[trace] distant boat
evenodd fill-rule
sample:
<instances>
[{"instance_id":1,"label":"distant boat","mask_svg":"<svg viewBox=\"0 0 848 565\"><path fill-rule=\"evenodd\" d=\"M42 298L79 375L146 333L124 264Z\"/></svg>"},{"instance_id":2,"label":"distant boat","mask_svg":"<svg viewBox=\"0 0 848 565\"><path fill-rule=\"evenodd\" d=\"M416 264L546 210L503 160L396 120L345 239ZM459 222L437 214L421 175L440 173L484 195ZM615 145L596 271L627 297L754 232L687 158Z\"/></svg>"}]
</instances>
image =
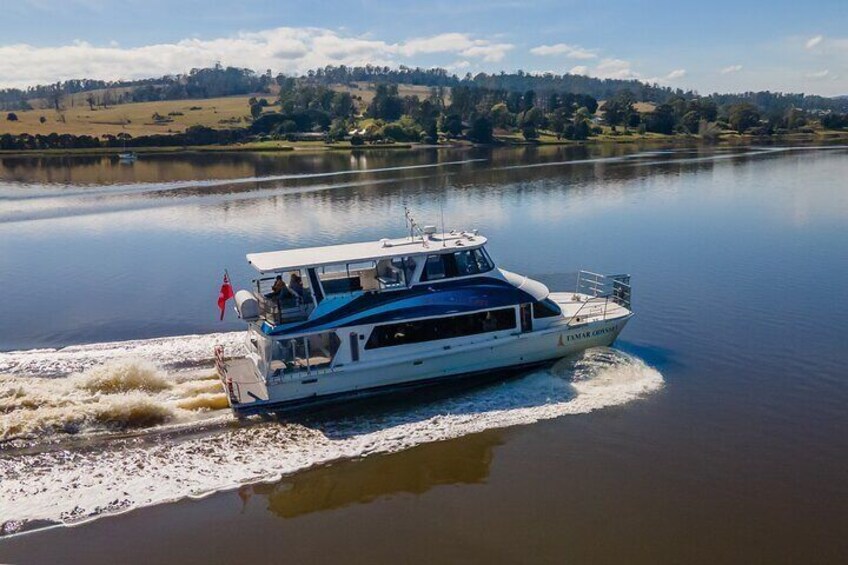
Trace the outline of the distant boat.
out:
<instances>
[{"instance_id":1,"label":"distant boat","mask_svg":"<svg viewBox=\"0 0 848 565\"><path fill-rule=\"evenodd\" d=\"M138 159L138 155L134 152L124 152L118 154L119 160L123 162L133 162Z\"/></svg>"}]
</instances>

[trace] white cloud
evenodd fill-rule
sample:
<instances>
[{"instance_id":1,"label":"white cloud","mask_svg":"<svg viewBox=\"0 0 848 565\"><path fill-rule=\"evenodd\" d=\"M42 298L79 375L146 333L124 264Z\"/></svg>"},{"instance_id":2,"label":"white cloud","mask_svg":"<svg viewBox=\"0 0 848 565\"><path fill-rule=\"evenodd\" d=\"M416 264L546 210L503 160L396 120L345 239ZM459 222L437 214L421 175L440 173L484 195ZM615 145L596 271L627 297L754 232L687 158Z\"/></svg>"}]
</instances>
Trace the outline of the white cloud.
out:
<instances>
[{"instance_id":1,"label":"white cloud","mask_svg":"<svg viewBox=\"0 0 848 565\"><path fill-rule=\"evenodd\" d=\"M298 73L330 64L361 65L369 63L377 65L396 65L418 55L451 55L488 62L500 62L514 46L460 33L448 33L391 43L375 38L351 35L323 28L296 28L283 27L253 32L244 32L233 36L211 39L188 38L175 42L128 48L123 48L116 44L97 46L81 41L57 47L38 47L26 44L0 45L0 86L23 86L48 83L71 78L116 79L132 79L187 72L190 68L209 66L219 61L224 65L247 67L261 71L265 69L291 73Z\"/></svg>"},{"instance_id":2,"label":"white cloud","mask_svg":"<svg viewBox=\"0 0 848 565\"><path fill-rule=\"evenodd\" d=\"M458 60L446 66L445 68L450 71L456 72L470 68L471 64L469 61L463 60Z\"/></svg>"},{"instance_id":3,"label":"white cloud","mask_svg":"<svg viewBox=\"0 0 848 565\"><path fill-rule=\"evenodd\" d=\"M588 74L601 78L624 79L639 79L639 74L632 70L631 63L622 59L610 58L606 58L601 60L597 66Z\"/></svg>"},{"instance_id":4,"label":"white cloud","mask_svg":"<svg viewBox=\"0 0 848 565\"><path fill-rule=\"evenodd\" d=\"M597 57L597 54L593 51L579 46L562 43L551 45L542 45L530 49L531 54L542 56L557 55L563 55L569 58L578 59L592 59Z\"/></svg>"},{"instance_id":5,"label":"white cloud","mask_svg":"<svg viewBox=\"0 0 848 565\"><path fill-rule=\"evenodd\" d=\"M744 66L737 64L733 65L732 65L722 68L720 71L721 74L729 74L738 72L742 70Z\"/></svg>"},{"instance_id":6,"label":"white cloud","mask_svg":"<svg viewBox=\"0 0 848 565\"><path fill-rule=\"evenodd\" d=\"M805 44L806 49L811 49L817 46L823 41L824 37L821 35L816 35L808 40Z\"/></svg>"},{"instance_id":7,"label":"white cloud","mask_svg":"<svg viewBox=\"0 0 848 565\"><path fill-rule=\"evenodd\" d=\"M828 77L830 75L830 71L827 69L823 70L806 74L807 78L816 79L820 79Z\"/></svg>"},{"instance_id":8,"label":"white cloud","mask_svg":"<svg viewBox=\"0 0 848 565\"><path fill-rule=\"evenodd\" d=\"M589 67L584 65L573 66L569 71L569 73L575 75L589 75Z\"/></svg>"},{"instance_id":9,"label":"white cloud","mask_svg":"<svg viewBox=\"0 0 848 565\"><path fill-rule=\"evenodd\" d=\"M480 58L486 62L497 62L501 61L509 50L513 49L513 45L504 43L494 44L485 43L472 46L460 52L462 56L474 58Z\"/></svg>"},{"instance_id":10,"label":"white cloud","mask_svg":"<svg viewBox=\"0 0 848 565\"><path fill-rule=\"evenodd\" d=\"M669 80L672 80L681 78L685 77L687 73L685 69L677 69L672 71L665 77Z\"/></svg>"}]
</instances>

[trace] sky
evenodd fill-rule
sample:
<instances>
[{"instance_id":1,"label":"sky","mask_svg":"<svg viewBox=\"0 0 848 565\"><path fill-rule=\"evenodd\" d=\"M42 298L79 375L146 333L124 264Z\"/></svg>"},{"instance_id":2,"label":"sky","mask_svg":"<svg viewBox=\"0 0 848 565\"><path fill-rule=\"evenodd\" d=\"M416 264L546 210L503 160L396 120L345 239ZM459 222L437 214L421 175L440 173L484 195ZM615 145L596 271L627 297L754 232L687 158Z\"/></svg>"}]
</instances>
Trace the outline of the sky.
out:
<instances>
[{"instance_id":1,"label":"sky","mask_svg":"<svg viewBox=\"0 0 848 565\"><path fill-rule=\"evenodd\" d=\"M357 64L440 66L458 74L504 71L573 73L606 78L632 78L704 93L767 90L829 95L848 95L848 0L764 1L569 0L524 2L507 0L386 1L382 0L319 1L255 0L0 0L0 87L21 87L75 78L132 79L180 73L217 63L292 74L327 65Z\"/></svg>"}]
</instances>

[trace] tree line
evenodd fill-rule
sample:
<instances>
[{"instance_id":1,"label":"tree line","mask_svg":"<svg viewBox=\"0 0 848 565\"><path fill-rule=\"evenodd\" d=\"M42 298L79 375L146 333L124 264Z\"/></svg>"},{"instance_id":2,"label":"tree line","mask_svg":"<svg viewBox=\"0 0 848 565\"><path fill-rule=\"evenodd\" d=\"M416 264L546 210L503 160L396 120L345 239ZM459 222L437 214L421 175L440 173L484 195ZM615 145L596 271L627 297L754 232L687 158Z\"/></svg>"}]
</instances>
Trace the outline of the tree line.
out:
<instances>
[{"instance_id":1,"label":"tree line","mask_svg":"<svg viewBox=\"0 0 848 565\"><path fill-rule=\"evenodd\" d=\"M213 67L192 69L189 73L131 81L71 80L21 89L12 88L0 89L0 110L28 110L37 99L52 107L58 107L63 99L80 92L104 91L101 97L108 96L107 104L214 97L260 93L268 94L275 86L290 80L305 81L316 86L347 85L359 82L386 84L408 84L431 87L452 88L463 86L522 93L532 90L539 93L560 92L589 95L599 100L608 99L623 91L629 91L637 100L662 104L675 97L687 99L710 97L719 106L748 102L766 113L791 107L812 110L848 113L848 98L830 98L799 93L784 93L768 91L701 95L697 93L634 80L604 79L572 74L528 73L520 70L513 73L468 73L462 78L442 68L366 66L329 66L309 71L301 76L291 77L266 71L260 74L248 68L224 67L219 64Z\"/></svg>"}]
</instances>

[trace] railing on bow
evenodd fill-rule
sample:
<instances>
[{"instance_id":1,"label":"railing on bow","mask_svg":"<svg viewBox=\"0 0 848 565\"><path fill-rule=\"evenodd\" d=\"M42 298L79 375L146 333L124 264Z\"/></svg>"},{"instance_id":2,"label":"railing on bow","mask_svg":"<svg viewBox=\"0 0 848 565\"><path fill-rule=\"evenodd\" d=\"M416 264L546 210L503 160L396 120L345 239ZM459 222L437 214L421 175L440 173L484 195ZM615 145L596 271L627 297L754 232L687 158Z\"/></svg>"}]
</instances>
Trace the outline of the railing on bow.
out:
<instances>
[{"instance_id":1,"label":"railing on bow","mask_svg":"<svg viewBox=\"0 0 848 565\"><path fill-rule=\"evenodd\" d=\"M630 310L631 304L631 296L630 275L625 274L611 275L606 275L580 270L578 274L575 292L589 297L569 319L569 324L580 323L587 319L600 317L605 320L610 302Z\"/></svg>"}]
</instances>

